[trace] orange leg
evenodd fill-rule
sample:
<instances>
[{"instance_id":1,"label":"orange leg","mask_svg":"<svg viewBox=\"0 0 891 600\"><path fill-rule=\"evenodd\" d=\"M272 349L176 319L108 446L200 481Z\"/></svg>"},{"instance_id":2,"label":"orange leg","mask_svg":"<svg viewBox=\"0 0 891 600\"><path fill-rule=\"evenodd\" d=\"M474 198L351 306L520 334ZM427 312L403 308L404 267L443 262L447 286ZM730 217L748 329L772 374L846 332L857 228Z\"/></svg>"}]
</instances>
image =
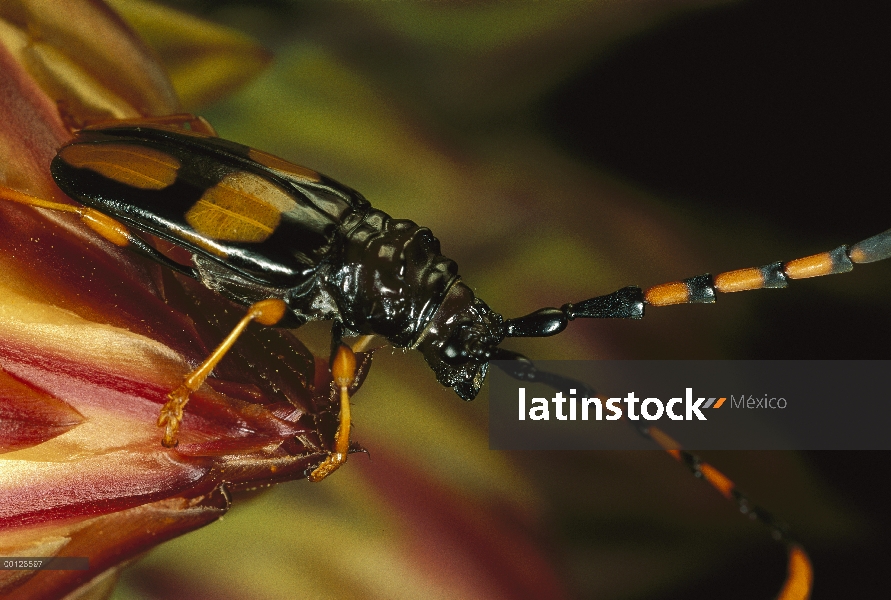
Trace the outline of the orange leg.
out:
<instances>
[{"instance_id":1,"label":"orange leg","mask_svg":"<svg viewBox=\"0 0 891 600\"><path fill-rule=\"evenodd\" d=\"M197 278L197 275L191 267L177 263L158 251L138 236L130 232L127 226L97 210L84 206L60 203L29 195L10 188L0 186L0 199L37 207L77 214L84 224L109 242L121 247L128 247L178 272Z\"/></svg>"},{"instance_id":2,"label":"orange leg","mask_svg":"<svg viewBox=\"0 0 891 600\"><path fill-rule=\"evenodd\" d=\"M0 199L38 207L76 214L81 218L82 222L104 238L117 245L123 247L133 243L135 238L123 224L94 209L82 206L65 204L46 200L20 192L14 189L0 186Z\"/></svg>"},{"instance_id":3,"label":"orange leg","mask_svg":"<svg viewBox=\"0 0 891 600\"><path fill-rule=\"evenodd\" d=\"M348 455L351 423L349 397L348 389L352 384L356 375L356 361L354 351L347 346L341 343L331 368L334 383L340 390L340 407L339 424L335 436L335 448L326 458L309 476L309 480L313 482L319 482L335 471L346 462Z\"/></svg>"},{"instance_id":4,"label":"orange leg","mask_svg":"<svg viewBox=\"0 0 891 600\"><path fill-rule=\"evenodd\" d=\"M183 418L183 410L188 401L190 394L198 390L219 362L231 348L250 322L255 320L263 325L272 326L279 322L284 315L287 306L282 300L274 298L257 302L250 306L247 313L224 340L199 366L184 377L183 383L168 395L168 400L161 409L157 425L166 429L161 443L166 447L175 447L178 442L177 438L178 430Z\"/></svg>"},{"instance_id":5,"label":"orange leg","mask_svg":"<svg viewBox=\"0 0 891 600\"><path fill-rule=\"evenodd\" d=\"M184 377L183 383L168 395L168 400L160 411L158 426L166 428L161 443L167 447L174 447L178 444L177 435L183 416L183 411L191 393L198 390L219 362L232 346L250 322L255 320L264 325L273 326L281 320L287 307L281 299L268 299L253 304L245 315L224 340L199 366ZM119 246L135 245L145 251L152 251L121 223L91 208L50 201L0 186L0 199L27 205L78 214L85 224L104 238ZM339 386L341 395L340 421L335 438L335 450L310 476L311 481L321 481L346 461L348 452L350 432L350 412L348 388L355 378L356 368L354 352L343 344L332 366L335 384ZM364 336L357 341L357 346L364 348L374 336ZM166 257L152 253L153 257L167 264Z\"/></svg>"}]
</instances>

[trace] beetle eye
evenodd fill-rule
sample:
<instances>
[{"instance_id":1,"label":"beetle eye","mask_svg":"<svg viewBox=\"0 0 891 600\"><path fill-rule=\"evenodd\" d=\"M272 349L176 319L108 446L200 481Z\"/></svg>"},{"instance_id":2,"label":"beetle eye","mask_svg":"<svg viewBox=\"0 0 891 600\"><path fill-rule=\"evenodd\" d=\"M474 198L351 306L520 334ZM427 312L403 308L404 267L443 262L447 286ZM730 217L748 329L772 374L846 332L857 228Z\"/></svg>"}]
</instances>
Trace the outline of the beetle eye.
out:
<instances>
[{"instance_id":1,"label":"beetle eye","mask_svg":"<svg viewBox=\"0 0 891 600\"><path fill-rule=\"evenodd\" d=\"M466 362L469 358L466 346L464 341L460 335L455 335L459 332L455 332L442 347L441 352L442 359L448 364L455 366Z\"/></svg>"},{"instance_id":2,"label":"beetle eye","mask_svg":"<svg viewBox=\"0 0 891 600\"><path fill-rule=\"evenodd\" d=\"M458 328L442 347L441 352L442 359L448 364L455 366L463 364L472 359L484 362L489 360L491 353L491 348L478 337L479 332L472 328Z\"/></svg>"}]
</instances>

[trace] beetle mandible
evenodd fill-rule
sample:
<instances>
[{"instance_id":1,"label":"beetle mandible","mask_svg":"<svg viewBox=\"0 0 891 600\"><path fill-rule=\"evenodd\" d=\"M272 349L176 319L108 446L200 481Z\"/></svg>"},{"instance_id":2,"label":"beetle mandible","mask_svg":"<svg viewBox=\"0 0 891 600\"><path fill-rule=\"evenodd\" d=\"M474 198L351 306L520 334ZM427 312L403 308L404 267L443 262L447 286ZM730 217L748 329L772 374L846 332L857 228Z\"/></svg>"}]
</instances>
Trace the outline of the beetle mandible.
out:
<instances>
[{"instance_id":1,"label":"beetle mandible","mask_svg":"<svg viewBox=\"0 0 891 600\"><path fill-rule=\"evenodd\" d=\"M441 254L439 242L429 229L376 210L361 194L317 172L254 149L218 138L207 122L190 114L95 124L78 131L51 162L51 174L61 189L84 207L53 203L8 189L0 189L0 198L79 214L87 225L117 245L128 246L172 269L194 278L210 289L250 309L226 340L169 395L158 422L165 430L163 445L174 447L188 395L198 389L249 321L294 328L313 320L332 320L332 364L340 365L334 376L342 392L337 448L309 478L322 479L345 462L349 437L348 385L355 369L341 340L343 336L379 335L398 347L420 350L439 381L467 401L478 395L491 360L508 360L507 374L518 379L554 383L552 375L540 372L522 355L499 347L507 337L546 337L563 331L574 318L643 318L645 306L714 302L717 292L786 287L789 280L850 271L854 263L874 262L891 256L891 229L859 243L808 257L713 275L706 274L645 289L633 286L557 308L541 308L525 316L504 320L462 282L455 262ZM192 265L179 264L154 248L138 232L151 234L184 248L192 254Z\"/></svg>"}]
</instances>

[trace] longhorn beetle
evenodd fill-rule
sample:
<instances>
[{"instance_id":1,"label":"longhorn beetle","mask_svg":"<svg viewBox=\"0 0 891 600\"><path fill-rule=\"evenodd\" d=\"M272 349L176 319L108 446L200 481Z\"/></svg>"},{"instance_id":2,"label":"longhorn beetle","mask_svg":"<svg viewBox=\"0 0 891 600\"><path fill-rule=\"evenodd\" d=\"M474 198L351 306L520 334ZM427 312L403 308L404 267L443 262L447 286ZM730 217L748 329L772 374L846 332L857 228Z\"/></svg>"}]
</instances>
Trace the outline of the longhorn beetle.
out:
<instances>
[{"instance_id":1,"label":"longhorn beetle","mask_svg":"<svg viewBox=\"0 0 891 600\"><path fill-rule=\"evenodd\" d=\"M341 390L341 415L335 450L309 477L320 481L346 461L350 427L348 388L356 370L349 349L342 344L342 336L382 336L395 346L420 350L439 381L466 400L474 399L483 384L490 360L507 360L506 373L515 378L559 386L567 381L539 370L522 355L499 347L507 337L547 337L562 332L572 320L580 318L642 319L646 306L715 302L716 294L785 286L791 280L850 271L854 265L891 257L891 229L852 245L798 259L712 275L705 274L648 288L626 287L615 292L505 320L460 280L456 263L441 254L439 242L428 229L376 210L361 194L321 174L254 149L218 138L207 122L191 114L104 123L86 127L59 150L50 168L58 187L84 206L56 203L0 187L0 199L79 214L84 223L114 244L128 246L168 267L193 278L215 292L250 308L225 341L169 395L157 423L165 428L162 444L175 447L184 406L252 319L268 326L297 327L311 320L333 320L332 349L335 381ZM725 477L683 450L662 433L652 429L646 433L746 510L753 509ZM155 249L140 233L147 233L176 244L192 254L192 265L180 264ZM782 527L759 509L753 512L778 532ZM792 562L807 560L793 547Z\"/></svg>"},{"instance_id":2,"label":"longhorn beetle","mask_svg":"<svg viewBox=\"0 0 891 600\"><path fill-rule=\"evenodd\" d=\"M498 347L508 337L547 337L562 332L574 318L643 318L645 306L715 302L716 294L756 289L786 287L790 280L847 272L855 265L891 257L891 229L853 245L798 259L712 275L705 274L644 289L632 286L557 308L541 308L525 316L504 320L459 279L457 264L440 253L439 242L428 229L373 208L361 194L321 174L266 153L218 137L202 117L182 115L95 124L81 130L59 150L50 168L57 185L84 207L55 203L0 187L3 199L79 214L84 223L115 244L130 247L168 267L198 280L205 286L251 309L225 342L171 394L158 424L165 426L164 446L175 446L183 407L250 320L292 328L314 320L333 320L332 359L345 336L379 335L397 347L419 349L439 381L467 401L476 397L483 383L490 360L512 360L508 374L519 379L547 379L523 355ZM139 236L143 231L185 248L192 256L192 265L176 263Z\"/></svg>"}]
</instances>

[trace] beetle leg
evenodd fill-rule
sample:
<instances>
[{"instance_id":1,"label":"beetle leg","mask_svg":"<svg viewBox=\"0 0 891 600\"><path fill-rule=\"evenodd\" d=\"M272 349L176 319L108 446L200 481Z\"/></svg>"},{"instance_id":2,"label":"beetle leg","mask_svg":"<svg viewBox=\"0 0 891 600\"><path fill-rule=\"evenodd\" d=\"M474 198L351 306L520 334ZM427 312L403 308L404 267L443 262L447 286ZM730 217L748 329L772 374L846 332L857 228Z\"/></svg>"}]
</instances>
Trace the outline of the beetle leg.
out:
<instances>
[{"instance_id":1,"label":"beetle leg","mask_svg":"<svg viewBox=\"0 0 891 600\"><path fill-rule=\"evenodd\" d=\"M255 320L263 325L272 326L279 322L284 315L287 306L282 300L275 298L257 302L250 306L247 313L238 323L218 347L195 369L186 375L181 385L167 395L168 400L161 409L157 424L166 429L161 443L166 447L174 447L178 444L177 436L178 430L183 418L183 410L188 401L190 394L198 390L219 362L231 348L250 322Z\"/></svg>"},{"instance_id":2,"label":"beetle leg","mask_svg":"<svg viewBox=\"0 0 891 600\"><path fill-rule=\"evenodd\" d=\"M0 198L5 200L27 205L41 207L64 212L77 213L79 207L76 205L55 202L27 194L5 186L0 186Z\"/></svg>"},{"instance_id":3,"label":"beetle leg","mask_svg":"<svg viewBox=\"0 0 891 600\"><path fill-rule=\"evenodd\" d=\"M339 387L340 399L340 405L339 424L335 436L334 450L325 459L308 477L310 481L315 482L321 481L336 470L346 462L348 456L351 421L348 391L356 376L356 361L354 351L348 346L341 343L331 366L332 375L335 386Z\"/></svg>"},{"instance_id":4,"label":"beetle leg","mask_svg":"<svg viewBox=\"0 0 891 600\"><path fill-rule=\"evenodd\" d=\"M332 323L331 344L331 351L329 357L329 365L333 366L336 358L341 346L344 345L343 339L344 327L341 321L335 319ZM371 344L376 335L362 335L357 337L353 343L349 345L351 350L355 353L365 352Z\"/></svg>"},{"instance_id":5,"label":"beetle leg","mask_svg":"<svg viewBox=\"0 0 891 600\"><path fill-rule=\"evenodd\" d=\"M82 206L60 203L46 200L20 192L11 188L0 186L0 198L22 204L77 214L84 224L107 240L119 246L132 246L133 249L170 268L187 275L196 278L196 274L193 268L178 263L170 259L129 231L125 225L114 219L94 209Z\"/></svg>"},{"instance_id":6,"label":"beetle leg","mask_svg":"<svg viewBox=\"0 0 891 600\"><path fill-rule=\"evenodd\" d=\"M331 344L329 358L329 365L332 369L336 358L341 348L344 344L343 340L344 326L340 320L335 320L332 322L331 337Z\"/></svg>"},{"instance_id":7,"label":"beetle leg","mask_svg":"<svg viewBox=\"0 0 891 600\"><path fill-rule=\"evenodd\" d=\"M76 214L80 217L83 223L107 240L119 246L128 246L134 237L123 224L94 209L82 206L61 203L47 200L17 191L13 189L0 186L0 198L17 203Z\"/></svg>"},{"instance_id":8,"label":"beetle leg","mask_svg":"<svg viewBox=\"0 0 891 600\"><path fill-rule=\"evenodd\" d=\"M354 353L365 352L371 344L374 339L375 339L376 335L362 335L357 338L350 346Z\"/></svg>"},{"instance_id":9,"label":"beetle leg","mask_svg":"<svg viewBox=\"0 0 891 600\"><path fill-rule=\"evenodd\" d=\"M139 117L123 119L113 119L94 121L81 128L85 130L97 130L124 125L130 126L147 125L167 125L182 126L188 124L191 130L196 132L205 134L213 137L217 137L217 133L207 120L200 116L196 116L190 113L178 113L176 114L152 117Z\"/></svg>"}]
</instances>

